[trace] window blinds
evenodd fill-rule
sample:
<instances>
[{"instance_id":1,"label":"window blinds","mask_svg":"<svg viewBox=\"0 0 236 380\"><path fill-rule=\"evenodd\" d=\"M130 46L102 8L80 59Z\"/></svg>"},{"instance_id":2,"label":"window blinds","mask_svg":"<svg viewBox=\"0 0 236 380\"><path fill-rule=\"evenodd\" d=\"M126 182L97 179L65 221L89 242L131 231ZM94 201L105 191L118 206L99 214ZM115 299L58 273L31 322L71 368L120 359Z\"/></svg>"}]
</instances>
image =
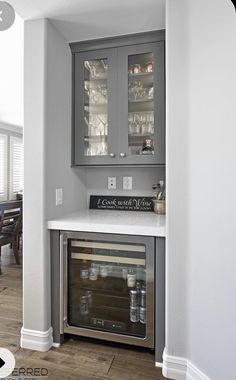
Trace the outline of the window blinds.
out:
<instances>
[{"instance_id":1,"label":"window blinds","mask_svg":"<svg viewBox=\"0 0 236 380\"><path fill-rule=\"evenodd\" d=\"M16 197L16 193L23 189L23 144L22 139L15 137L11 136L10 139L10 199L15 199Z\"/></svg>"},{"instance_id":2,"label":"window blinds","mask_svg":"<svg viewBox=\"0 0 236 380\"><path fill-rule=\"evenodd\" d=\"M7 136L5 135L0 134L0 201L8 200L7 199Z\"/></svg>"}]
</instances>

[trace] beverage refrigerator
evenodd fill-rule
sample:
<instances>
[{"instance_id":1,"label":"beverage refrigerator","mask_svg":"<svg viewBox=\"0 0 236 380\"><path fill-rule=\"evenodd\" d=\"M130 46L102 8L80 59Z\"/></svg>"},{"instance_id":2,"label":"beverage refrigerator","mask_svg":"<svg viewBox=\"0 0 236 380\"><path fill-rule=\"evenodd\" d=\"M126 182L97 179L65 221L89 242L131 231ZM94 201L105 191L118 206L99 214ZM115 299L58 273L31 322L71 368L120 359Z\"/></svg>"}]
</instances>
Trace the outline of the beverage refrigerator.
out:
<instances>
[{"instance_id":1,"label":"beverage refrigerator","mask_svg":"<svg viewBox=\"0 0 236 380\"><path fill-rule=\"evenodd\" d=\"M151 237L95 233L61 232L60 237L60 283L61 287L60 294L61 333L66 333L140 346L154 348L154 257L155 239Z\"/></svg>"}]
</instances>

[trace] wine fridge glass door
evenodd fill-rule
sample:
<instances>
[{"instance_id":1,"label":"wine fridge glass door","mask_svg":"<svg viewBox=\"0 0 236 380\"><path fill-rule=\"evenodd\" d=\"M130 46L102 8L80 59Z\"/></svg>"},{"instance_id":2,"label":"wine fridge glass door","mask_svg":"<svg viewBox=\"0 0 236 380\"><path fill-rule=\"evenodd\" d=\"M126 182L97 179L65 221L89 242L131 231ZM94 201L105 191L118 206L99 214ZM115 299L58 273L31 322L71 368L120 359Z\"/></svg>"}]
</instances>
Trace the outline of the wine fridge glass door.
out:
<instances>
[{"instance_id":1,"label":"wine fridge glass door","mask_svg":"<svg viewBox=\"0 0 236 380\"><path fill-rule=\"evenodd\" d=\"M68 302L67 317L69 326L102 331L108 333L113 333L142 338L146 338L147 311L148 305L147 257L145 244L124 243L100 241L91 241L80 239L70 239L68 246Z\"/></svg>"}]
</instances>

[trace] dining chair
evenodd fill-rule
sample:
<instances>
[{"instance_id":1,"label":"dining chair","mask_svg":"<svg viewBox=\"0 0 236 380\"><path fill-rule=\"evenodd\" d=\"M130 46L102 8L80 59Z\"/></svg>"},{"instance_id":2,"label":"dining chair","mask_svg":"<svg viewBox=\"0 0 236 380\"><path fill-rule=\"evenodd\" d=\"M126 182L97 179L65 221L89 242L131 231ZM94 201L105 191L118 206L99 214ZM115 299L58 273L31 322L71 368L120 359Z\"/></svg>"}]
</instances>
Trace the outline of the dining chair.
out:
<instances>
[{"instance_id":1,"label":"dining chair","mask_svg":"<svg viewBox=\"0 0 236 380\"><path fill-rule=\"evenodd\" d=\"M14 202L4 202L0 203L0 257L1 255L1 247L10 244L13 250L15 258L17 264L20 264L19 251L19 242L22 232L22 201L18 201ZM1 268L0 273L1 275Z\"/></svg>"}]
</instances>

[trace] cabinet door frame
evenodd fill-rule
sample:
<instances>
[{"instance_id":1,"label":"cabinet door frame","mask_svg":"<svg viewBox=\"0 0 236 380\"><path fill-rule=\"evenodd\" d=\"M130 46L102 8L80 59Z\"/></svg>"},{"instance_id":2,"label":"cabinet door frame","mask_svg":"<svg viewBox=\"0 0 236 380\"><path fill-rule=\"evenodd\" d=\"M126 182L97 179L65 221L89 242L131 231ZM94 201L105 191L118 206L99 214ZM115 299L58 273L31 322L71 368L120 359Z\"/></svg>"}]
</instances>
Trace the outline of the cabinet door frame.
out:
<instances>
[{"instance_id":1,"label":"cabinet door frame","mask_svg":"<svg viewBox=\"0 0 236 380\"><path fill-rule=\"evenodd\" d=\"M119 146L120 152L125 153L125 157L122 159L118 153L118 163L123 166L124 165L163 165L165 161L165 84L164 50L164 41L155 42L122 47L118 49L118 105L120 111L118 117L118 124L120 128L119 133ZM128 139L128 77L128 60L129 56L141 54L145 54L146 53L153 53L154 61L154 145L154 155L133 155L129 154Z\"/></svg>"},{"instance_id":2,"label":"cabinet door frame","mask_svg":"<svg viewBox=\"0 0 236 380\"><path fill-rule=\"evenodd\" d=\"M116 96L117 71L116 69L117 49L110 48L112 49L94 50L95 51L82 52L74 54L73 65L73 110L72 121L73 119L72 134L72 165L111 165L116 160L117 140L117 128L115 128L117 110L116 105L117 101ZM84 132L85 128L84 113L84 106L85 102L84 93L84 61L89 60L104 59L105 57L108 61L107 85L108 95L107 109L108 121L108 154L103 156L86 156L84 153ZM115 157L111 157L109 153L115 153Z\"/></svg>"}]
</instances>

